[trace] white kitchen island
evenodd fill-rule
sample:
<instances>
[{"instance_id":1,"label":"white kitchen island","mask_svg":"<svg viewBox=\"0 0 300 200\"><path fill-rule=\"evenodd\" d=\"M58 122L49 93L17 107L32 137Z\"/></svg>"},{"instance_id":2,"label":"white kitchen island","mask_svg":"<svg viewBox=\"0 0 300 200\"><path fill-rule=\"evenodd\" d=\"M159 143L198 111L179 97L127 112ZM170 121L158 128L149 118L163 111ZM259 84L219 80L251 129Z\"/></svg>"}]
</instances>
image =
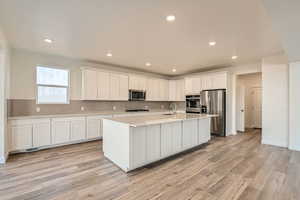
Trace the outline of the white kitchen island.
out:
<instances>
[{"instance_id":1,"label":"white kitchen island","mask_svg":"<svg viewBox=\"0 0 300 200\"><path fill-rule=\"evenodd\" d=\"M103 120L103 150L105 157L112 161L123 170L127 172L146 165L179 153L208 142L210 139L210 122L211 117L216 117L215 115L199 114L176 114L172 115L156 115L132 116L113 118L108 118Z\"/></svg>"}]
</instances>

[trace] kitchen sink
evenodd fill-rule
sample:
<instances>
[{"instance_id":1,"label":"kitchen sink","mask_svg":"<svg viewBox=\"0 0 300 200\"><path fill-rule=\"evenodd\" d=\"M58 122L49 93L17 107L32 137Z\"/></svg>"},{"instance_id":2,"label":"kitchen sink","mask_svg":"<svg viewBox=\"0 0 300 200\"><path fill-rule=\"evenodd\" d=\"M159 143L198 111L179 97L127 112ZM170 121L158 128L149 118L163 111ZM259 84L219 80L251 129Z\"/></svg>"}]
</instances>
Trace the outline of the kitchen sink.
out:
<instances>
[{"instance_id":1,"label":"kitchen sink","mask_svg":"<svg viewBox=\"0 0 300 200\"><path fill-rule=\"evenodd\" d=\"M171 115L175 115L176 114L168 113L167 114L163 114L163 115L167 115L167 116Z\"/></svg>"}]
</instances>

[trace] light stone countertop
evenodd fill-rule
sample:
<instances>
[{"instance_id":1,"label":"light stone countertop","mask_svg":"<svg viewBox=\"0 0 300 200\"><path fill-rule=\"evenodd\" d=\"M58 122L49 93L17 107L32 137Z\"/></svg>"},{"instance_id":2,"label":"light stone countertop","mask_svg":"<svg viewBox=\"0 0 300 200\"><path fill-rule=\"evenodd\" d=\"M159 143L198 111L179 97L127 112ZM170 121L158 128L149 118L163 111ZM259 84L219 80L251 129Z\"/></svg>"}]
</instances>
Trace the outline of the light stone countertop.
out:
<instances>
[{"instance_id":1,"label":"light stone countertop","mask_svg":"<svg viewBox=\"0 0 300 200\"><path fill-rule=\"evenodd\" d=\"M71 114L64 114L46 115L36 115L24 116L8 117L8 120L23 120L36 119L55 118L61 118L78 117L82 117L95 116L99 115L99 116L103 115L104 117L107 116L109 117L111 115L129 115L131 114L136 115L143 115L152 114L152 115L156 113L158 114L161 113L168 113L171 111L167 110L150 110L149 112L145 111L146 112L135 112L117 111L100 111L90 112L86 112ZM185 112L183 111L177 111L180 112Z\"/></svg>"},{"instance_id":2,"label":"light stone countertop","mask_svg":"<svg viewBox=\"0 0 300 200\"><path fill-rule=\"evenodd\" d=\"M170 123L173 122L190 120L197 119L203 119L215 117L218 117L218 115L202 114L196 114L176 113L178 114L166 115L162 114L133 116L128 116L109 118L105 118L105 119L127 124L129 124L129 126L135 127L151 125L166 123Z\"/></svg>"}]
</instances>

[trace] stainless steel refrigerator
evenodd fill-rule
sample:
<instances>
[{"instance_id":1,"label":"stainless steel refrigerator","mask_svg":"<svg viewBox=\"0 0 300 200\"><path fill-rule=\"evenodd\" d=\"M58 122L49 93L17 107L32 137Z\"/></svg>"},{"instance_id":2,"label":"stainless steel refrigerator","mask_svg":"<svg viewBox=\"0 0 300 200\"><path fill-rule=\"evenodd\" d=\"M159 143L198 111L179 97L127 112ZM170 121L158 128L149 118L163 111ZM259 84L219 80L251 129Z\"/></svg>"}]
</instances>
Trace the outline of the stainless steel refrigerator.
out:
<instances>
[{"instance_id":1,"label":"stainless steel refrigerator","mask_svg":"<svg viewBox=\"0 0 300 200\"><path fill-rule=\"evenodd\" d=\"M202 107L206 108L207 114L215 114L219 116L217 117L213 117L211 120L211 134L219 136L226 136L226 90L224 89L220 89L218 90L206 90L202 91L200 95Z\"/></svg>"}]
</instances>

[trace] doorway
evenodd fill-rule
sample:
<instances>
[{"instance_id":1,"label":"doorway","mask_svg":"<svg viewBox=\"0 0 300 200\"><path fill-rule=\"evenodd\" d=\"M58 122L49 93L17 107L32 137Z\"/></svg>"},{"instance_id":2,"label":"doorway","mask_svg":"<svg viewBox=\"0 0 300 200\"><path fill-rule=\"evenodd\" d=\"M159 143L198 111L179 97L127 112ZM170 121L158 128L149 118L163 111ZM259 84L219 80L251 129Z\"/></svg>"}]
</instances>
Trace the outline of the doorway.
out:
<instances>
[{"instance_id":1,"label":"doorway","mask_svg":"<svg viewBox=\"0 0 300 200\"><path fill-rule=\"evenodd\" d=\"M240 75L237 77L236 92L236 117L237 115L236 122L236 127L238 132L245 132L246 129L252 128L256 128L261 129L262 127L262 78L261 73L253 73L251 74Z\"/></svg>"}]
</instances>

